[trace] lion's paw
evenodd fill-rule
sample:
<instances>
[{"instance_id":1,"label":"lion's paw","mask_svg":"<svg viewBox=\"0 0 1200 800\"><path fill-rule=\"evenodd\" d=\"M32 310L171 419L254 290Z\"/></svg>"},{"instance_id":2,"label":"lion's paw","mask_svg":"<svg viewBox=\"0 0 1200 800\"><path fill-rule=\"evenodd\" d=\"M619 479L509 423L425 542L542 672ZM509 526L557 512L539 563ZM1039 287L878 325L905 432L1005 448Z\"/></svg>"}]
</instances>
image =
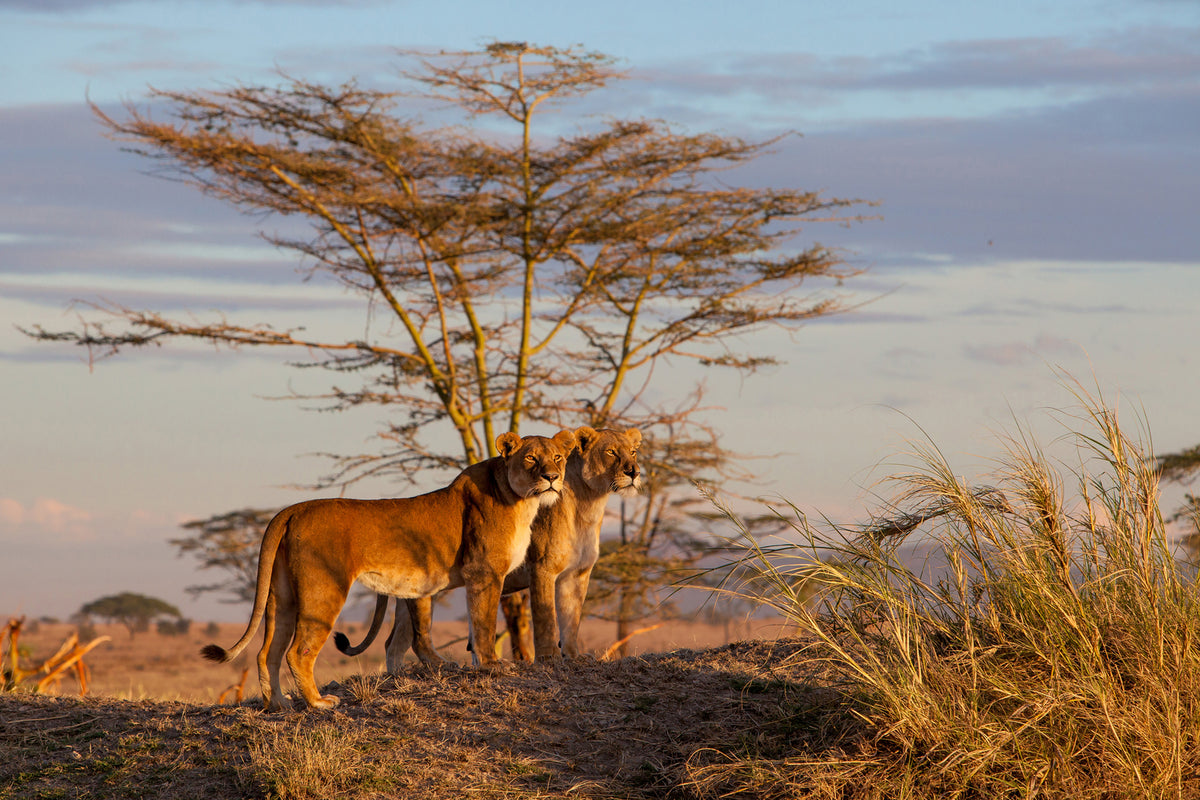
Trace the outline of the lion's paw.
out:
<instances>
[{"instance_id":1,"label":"lion's paw","mask_svg":"<svg viewBox=\"0 0 1200 800\"><path fill-rule=\"evenodd\" d=\"M319 699L311 704L311 707L315 709L330 709L340 704L340 698L332 695L322 695Z\"/></svg>"}]
</instances>

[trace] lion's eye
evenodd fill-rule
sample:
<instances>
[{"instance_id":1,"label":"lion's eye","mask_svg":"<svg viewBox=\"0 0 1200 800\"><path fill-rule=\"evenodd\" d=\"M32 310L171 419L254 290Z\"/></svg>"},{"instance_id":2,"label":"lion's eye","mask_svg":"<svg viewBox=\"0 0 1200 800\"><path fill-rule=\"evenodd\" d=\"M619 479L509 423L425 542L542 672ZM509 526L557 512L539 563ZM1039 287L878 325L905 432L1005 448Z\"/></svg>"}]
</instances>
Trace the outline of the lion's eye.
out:
<instances>
[{"instance_id":1,"label":"lion's eye","mask_svg":"<svg viewBox=\"0 0 1200 800\"><path fill-rule=\"evenodd\" d=\"M527 455L525 458L526 463L532 464L536 462L536 458L532 455Z\"/></svg>"},{"instance_id":2,"label":"lion's eye","mask_svg":"<svg viewBox=\"0 0 1200 800\"><path fill-rule=\"evenodd\" d=\"M617 453L614 449L610 449L608 450L607 451L607 455L611 457L616 457Z\"/></svg>"},{"instance_id":3,"label":"lion's eye","mask_svg":"<svg viewBox=\"0 0 1200 800\"><path fill-rule=\"evenodd\" d=\"M556 464L557 463L562 463L564 457L560 455L556 455L554 459Z\"/></svg>"}]
</instances>

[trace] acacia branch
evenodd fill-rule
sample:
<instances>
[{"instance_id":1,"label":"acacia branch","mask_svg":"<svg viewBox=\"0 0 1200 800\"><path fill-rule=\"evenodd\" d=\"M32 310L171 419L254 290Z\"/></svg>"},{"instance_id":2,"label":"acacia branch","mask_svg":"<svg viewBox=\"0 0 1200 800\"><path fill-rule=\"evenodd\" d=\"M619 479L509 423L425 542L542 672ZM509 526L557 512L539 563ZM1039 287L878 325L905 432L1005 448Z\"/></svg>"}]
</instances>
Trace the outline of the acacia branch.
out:
<instances>
[{"instance_id":1,"label":"acacia branch","mask_svg":"<svg viewBox=\"0 0 1200 800\"><path fill-rule=\"evenodd\" d=\"M152 344L162 344L159 340L172 337L199 339L236 348L242 346L282 346L329 352L352 351L378 358L418 364L423 360L410 353L358 340L340 342L322 341L296 336L297 329L278 331L267 326L249 327L229 324L224 322L205 325L193 325L169 320L157 313L130 309L119 305L77 301L128 324L134 329L111 334L103 323L84 322L80 331L48 331L39 325L28 328L17 327L21 332L37 340L67 342L85 347L91 352L102 349L101 357L114 354L122 347L140 347Z\"/></svg>"}]
</instances>

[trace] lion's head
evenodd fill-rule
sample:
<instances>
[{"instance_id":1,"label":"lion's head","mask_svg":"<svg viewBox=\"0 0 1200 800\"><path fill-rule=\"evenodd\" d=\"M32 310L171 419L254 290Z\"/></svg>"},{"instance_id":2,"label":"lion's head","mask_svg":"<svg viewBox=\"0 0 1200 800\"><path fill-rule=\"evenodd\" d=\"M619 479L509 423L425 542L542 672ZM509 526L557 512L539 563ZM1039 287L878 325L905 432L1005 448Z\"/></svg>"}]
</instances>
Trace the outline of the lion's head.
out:
<instances>
[{"instance_id":1,"label":"lion's head","mask_svg":"<svg viewBox=\"0 0 1200 800\"><path fill-rule=\"evenodd\" d=\"M550 505L558 500L562 491L567 458L577 445L576 434L563 429L552 438L537 436L522 437L512 432L502 434L496 441L497 450L504 459L509 485L516 494L524 498L538 497L542 505Z\"/></svg>"},{"instance_id":2,"label":"lion's head","mask_svg":"<svg viewBox=\"0 0 1200 800\"><path fill-rule=\"evenodd\" d=\"M641 432L632 428L622 432L608 429L598 431L586 426L575 430L583 463L582 475L589 488L597 492L614 492L627 496L634 494L640 489L642 481L640 468L637 461L637 452L642 440Z\"/></svg>"}]
</instances>

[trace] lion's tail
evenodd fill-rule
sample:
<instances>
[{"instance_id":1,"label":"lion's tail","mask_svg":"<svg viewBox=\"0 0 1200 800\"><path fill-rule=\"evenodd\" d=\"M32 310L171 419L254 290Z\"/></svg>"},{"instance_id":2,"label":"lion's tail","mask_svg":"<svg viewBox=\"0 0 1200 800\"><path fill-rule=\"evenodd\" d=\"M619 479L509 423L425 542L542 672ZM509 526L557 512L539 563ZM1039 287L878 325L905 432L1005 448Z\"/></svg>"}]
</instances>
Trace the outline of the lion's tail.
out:
<instances>
[{"instance_id":1,"label":"lion's tail","mask_svg":"<svg viewBox=\"0 0 1200 800\"><path fill-rule=\"evenodd\" d=\"M375 639L382 626L388 601L388 596L383 594L377 594L376 604L370 627L362 643L356 646L351 646L345 634L337 631L334 635L334 642L337 649L345 655L356 656L365 651Z\"/></svg>"},{"instance_id":2,"label":"lion's tail","mask_svg":"<svg viewBox=\"0 0 1200 800\"><path fill-rule=\"evenodd\" d=\"M261 544L254 605L252 613L246 629L240 640L227 650L215 644L205 645L201 651L201 656L207 660L219 663L229 662L238 656L252 639L264 615L270 588L271 577L279 545L288 529L293 515L294 507L290 507L278 513L267 526Z\"/></svg>"}]
</instances>

